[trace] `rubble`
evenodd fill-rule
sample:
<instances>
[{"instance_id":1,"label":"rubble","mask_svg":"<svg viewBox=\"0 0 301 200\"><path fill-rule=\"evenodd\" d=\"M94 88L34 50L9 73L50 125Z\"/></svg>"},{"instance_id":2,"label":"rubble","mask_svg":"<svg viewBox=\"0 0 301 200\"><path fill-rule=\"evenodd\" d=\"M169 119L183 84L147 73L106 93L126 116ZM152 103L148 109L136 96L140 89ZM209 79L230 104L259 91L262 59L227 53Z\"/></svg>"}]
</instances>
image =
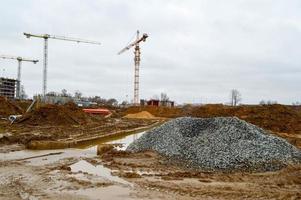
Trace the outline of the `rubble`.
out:
<instances>
[{"instance_id":1,"label":"rubble","mask_svg":"<svg viewBox=\"0 0 301 200\"><path fill-rule=\"evenodd\" d=\"M301 151L281 138L271 135L264 130L254 125L234 117L199 118L181 117L170 121L157 128L151 130L146 133L140 138L131 144L126 150L137 152L147 150L153 150L173 160L181 160L188 167L198 168L204 170L214 170L231 171L235 170L258 171L270 171L277 170L287 165L301 162Z\"/></svg>"}]
</instances>

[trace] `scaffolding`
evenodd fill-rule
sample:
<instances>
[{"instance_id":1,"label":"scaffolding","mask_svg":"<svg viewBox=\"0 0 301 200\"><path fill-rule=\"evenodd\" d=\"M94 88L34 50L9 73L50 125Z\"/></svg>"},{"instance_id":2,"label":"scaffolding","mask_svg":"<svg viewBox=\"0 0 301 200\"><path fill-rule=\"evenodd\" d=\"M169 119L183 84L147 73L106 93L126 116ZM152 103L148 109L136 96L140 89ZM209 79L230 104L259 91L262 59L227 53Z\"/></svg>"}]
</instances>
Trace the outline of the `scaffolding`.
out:
<instances>
[{"instance_id":1,"label":"scaffolding","mask_svg":"<svg viewBox=\"0 0 301 200\"><path fill-rule=\"evenodd\" d=\"M0 77L0 96L3 96L9 99L13 99L15 98L17 83L18 85L18 81L14 79L4 78L5 77Z\"/></svg>"}]
</instances>

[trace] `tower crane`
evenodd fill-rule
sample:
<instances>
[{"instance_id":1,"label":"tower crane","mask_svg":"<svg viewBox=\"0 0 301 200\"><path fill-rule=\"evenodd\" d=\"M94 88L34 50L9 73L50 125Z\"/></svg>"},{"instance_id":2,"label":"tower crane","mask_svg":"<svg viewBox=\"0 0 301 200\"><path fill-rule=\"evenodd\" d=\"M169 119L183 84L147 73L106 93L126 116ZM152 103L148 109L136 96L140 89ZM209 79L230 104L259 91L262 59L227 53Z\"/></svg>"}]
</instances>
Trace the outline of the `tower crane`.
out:
<instances>
[{"instance_id":1,"label":"tower crane","mask_svg":"<svg viewBox=\"0 0 301 200\"><path fill-rule=\"evenodd\" d=\"M30 59L21 57L11 56L4 55L0 55L0 58L7 59L11 59L16 60L18 61L18 65L17 80L16 96L19 100L20 99L20 95L21 81L21 67L22 61L31 62L33 62L35 65L38 61L39 63L39 60Z\"/></svg>"},{"instance_id":2,"label":"tower crane","mask_svg":"<svg viewBox=\"0 0 301 200\"><path fill-rule=\"evenodd\" d=\"M136 35L136 39L135 41L131 43L120 51L118 52L118 56L119 55L126 51L135 46L134 55L135 68L134 69L134 104L137 105L139 104L139 76L140 58L140 50L139 43L143 41L144 43L145 41L148 36L145 32L140 38L139 33L139 31L137 31Z\"/></svg>"},{"instance_id":3,"label":"tower crane","mask_svg":"<svg viewBox=\"0 0 301 200\"><path fill-rule=\"evenodd\" d=\"M100 45L101 43L99 42L88 40L81 39L77 38L73 38L62 36L58 36L46 34L42 34L42 35L39 34L23 33L26 37L27 38L33 37L40 38L44 39L44 49L43 68L43 94L44 98L47 92L47 76L48 58L48 39L54 39L59 40L70 41L80 43L86 43Z\"/></svg>"}]
</instances>

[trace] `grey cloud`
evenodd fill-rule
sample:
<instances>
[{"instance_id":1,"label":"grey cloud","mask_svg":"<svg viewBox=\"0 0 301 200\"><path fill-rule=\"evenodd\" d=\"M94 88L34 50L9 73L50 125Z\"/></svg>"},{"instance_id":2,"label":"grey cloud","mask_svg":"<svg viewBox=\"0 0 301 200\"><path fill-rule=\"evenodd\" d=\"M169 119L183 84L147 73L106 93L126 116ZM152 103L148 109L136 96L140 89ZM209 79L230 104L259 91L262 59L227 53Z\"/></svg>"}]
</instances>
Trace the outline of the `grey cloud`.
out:
<instances>
[{"instance_id":1,"label":"grey cloud","mask_svg":"<svg viewBox=\"0 0 301 200\"><path fill-rule=\"evenodd\" d=\"M297 0L235 0L225 1L213 0L191 1L170 0L164 1L159 0L141 1L104 0L100 1L60 0L45 1L31 0L23 1L11 0L3 3L0 14L1 22L0 38L1 54L15 54L42 59L43 41L35 38L28 40L23 36L21 32L46 33L98 40L102 42L101 46L77 44L53 40L49 40L49 91L59 91L64 88L71 92L79 89L86 95L99 95L107 98L114 97L124 101L126 95L132 96L133 80L133 49L117 57L116 52L126 45L137 29L149 33L150 37L141 47L142 56L141 67L141 98L147 98L164 91L179 103L188 102L228 102L230 88L238 88L243 96L244 103L257 103L262 99L272 99L284 103L290 103L294 101L300 101L301 93L298 87L301 83L300 73L301 41L300 37L301 27L301 2ZM37 65L24 64L23 71L23 83L27 92L31 95L41 92L42 74L42 62ZM15 77L17 63L0 60L0 70L6 68L6 76Z\"/></svg>"}]
</instances>

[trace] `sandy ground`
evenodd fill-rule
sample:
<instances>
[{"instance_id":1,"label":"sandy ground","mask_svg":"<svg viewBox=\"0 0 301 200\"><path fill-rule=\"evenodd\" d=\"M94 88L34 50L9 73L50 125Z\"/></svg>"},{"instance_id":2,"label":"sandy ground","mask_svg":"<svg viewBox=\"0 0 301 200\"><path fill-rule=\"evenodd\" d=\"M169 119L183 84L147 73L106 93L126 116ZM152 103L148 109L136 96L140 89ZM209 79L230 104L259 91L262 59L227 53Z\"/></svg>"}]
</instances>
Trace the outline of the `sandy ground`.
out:
<instances>
[{"instance_id":1,"label":"sandy ground","mask_svg":"<svg viewBox=\"0 0 301 200\"><path fill-rule=\"evenodd\" d=\"M135 154L108 149L108 151L99 156L93 150L75 150L71 149L65 150L35 152L20 151L21 145L1 146L0 169L0 200L23 199L29 200L40 199L109 199L211 199L301 199L301 166L292 166L276 172L260 173L229 173L197 172L190 169L186 169L168 161L154 152L135 153Z\"/></svg>"}]
</instances>

